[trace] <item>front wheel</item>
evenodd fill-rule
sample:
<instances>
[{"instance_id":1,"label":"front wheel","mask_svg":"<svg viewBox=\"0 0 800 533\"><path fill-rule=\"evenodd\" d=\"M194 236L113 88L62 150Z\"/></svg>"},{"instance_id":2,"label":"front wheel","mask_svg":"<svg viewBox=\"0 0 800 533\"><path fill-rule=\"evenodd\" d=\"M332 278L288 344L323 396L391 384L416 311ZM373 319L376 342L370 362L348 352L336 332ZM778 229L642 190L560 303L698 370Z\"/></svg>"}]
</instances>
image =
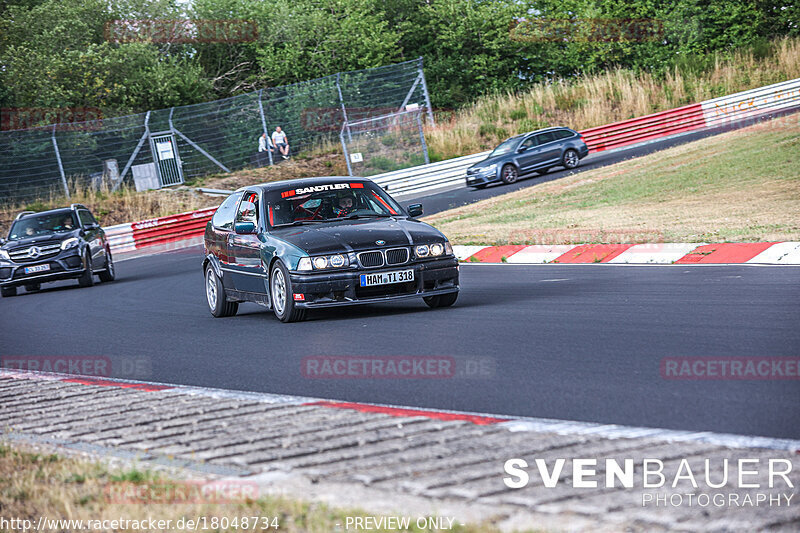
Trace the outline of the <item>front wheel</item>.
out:
<instances>
[{"instance_id":1,"label":"front wheel","mask_svg":"<svg viewBox=\"0 0 800 533\"><path fill-rule=\"evenodd\" d=\"M91 262L91 257L88 250L85 255L85 269L82 275L78 278L78 282L80 287L90 287L94 284L93 275L93 270Z\"/></svg>"},{"instance_id":2,"label":"front wheel","mask_svg":"<svg viewBox=\"0 0 800 533\"><path fill-rule=\"evenodd\" d=\"M447 307L452 306L456 301L458 296L458 292L454 292L435 296L425 297L423 299L428 306L432 308Z\"/></svg>"},{"instance_id":3,"label":"front wheel","mask_svg":"<svg viewBox=\"0 0 800 533\"><path fill-rule=\"evenodd\" d=\"M292 289L288 271L281 261L277 260L274 264L271 270L270 279L270 298L273 310L277 318L283 322L289 322L302 321L305 317L305 310L297 307L294 301L294 294Z\"/></svg>"},{"instance_id":4,"label":"front wheel","mask_svg":"<svg viewBox=\"0 0 800 533\"><path fill-rule=\"evenodd\" d=\"M579 164L580 159L577 152L573 149L569 149L564 152L562 160L564 167L568 169L572 169L576 168Z\"/></svg>"},{"instance_id":5,"label":"front wheel","mask_svg":"<svg viewBox=\"0 0 800 533\"><path fill-rule=\"evenodd\" d=\"M115 271L114 267L113 260L110 250L106 250L106 263L104 271L100 272L98 276L101 282L112 282L115 278Z\"/></svg>"},{"instance_id":6,"label":"front wheel","mask_svg":"<svg viewBox=\"0 0 800 533\"><path fill-rule=\"evenodd\" d=\"M11 297L16 296L17 292L17 288L15 286L12 286L8 287L0 287L0 295L2 295L2 297Z\"/></svg>"},{"instance_id":7,"label":"front wheel","mask_svg":"<svg viewBox=\"0 0 800 533\"><path fill-rule=\"evenodd\" d=\"M228 302L221 280L217 277L211 264L206 265L205 279L206 293L208 305L213 316L218 318L223 317L227 317L235 315L238 310L238 302Z\"/></svg>"},{"instance_id":8,"label":"front wheel","mask_svg":"<svg viewBox=\"0 0 800 533\"><path fill-rule=\"evenodd\" d=\"M512 184L516 182L519 176L517 168L511 164L506 164L502 169L501 177L502 181L506 184Z\"/></svg>"}]
</instances>

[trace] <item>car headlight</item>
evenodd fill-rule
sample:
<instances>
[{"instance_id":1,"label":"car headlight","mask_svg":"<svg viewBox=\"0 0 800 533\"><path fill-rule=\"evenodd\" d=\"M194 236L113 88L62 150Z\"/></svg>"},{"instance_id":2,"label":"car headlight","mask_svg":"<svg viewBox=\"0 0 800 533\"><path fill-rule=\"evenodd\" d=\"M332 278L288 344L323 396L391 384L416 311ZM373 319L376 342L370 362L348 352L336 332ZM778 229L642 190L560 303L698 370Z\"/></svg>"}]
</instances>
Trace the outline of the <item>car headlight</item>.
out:
<instances>
[{"instance_id":1,"label":"car headlight","mask_svg":"<svg viewBox=\"0 0 800 533\"><path fill-rule=\"evenodd\" d=\"M312 263L310 257L301 257L298 263L297 270L302 271L308 271L312 270Z\"/></svg>"},{"instance_id":2,"label":"car headlight","mask_svg":"<svg viewBox=\"0 0 800 533\"><path fill-rule=\"evenodd\" d=\"M430 250L428 245L419 245L414 248L415 254L416 256L421 258L429 256Z\"/></svg>"},{"instance_id":3,"label":"car headlight","mask_svg":"<svg viewBox=\"0 0 800 533\"><path fill-rule=\"evenodd\" d=\"M432 256L439 256L443 254L444 252L444 247L442 244L438 243L433 243L435 244L430 245L429 249L431 257Z\"/></svg>"},{"instance_id":4,"label":"car headlight","mask_svg":"<svg viewBox=\"0 0 800 533\"><path fill-rule=\"evenodd\" d=\"M73 248L78 246L79 245L79 241L77 238L73 237L74 238L69 238L61 242L61 250L65 250Z\"/></svg>"},{"instance_id":5,"label":"car headlight","mask_svg":"<svg viewBox=\"0 0 800 533\"><path fill-rule=\"evenodd\" d=\"M0 259L10 260L10 258L9 253L5 250L0 249Z\"/></svg>"},{"instance_id":6,"label":"car headlight","mask_svg":"<svg viewBox=\"0 0 800 533\"><path fill-rule=\"evenodd\" d=\"M488 166L482 168L481 171L485 173L491 172L496 170L497 166L497 164L492 164Z\"/></svg>"},{"instance_id":7,"label":"car headlight","mask_svg":"<svg viewBox=\"0 0 800 533\"><path fill-rule=\"evenodd\" d=\"M445 244L445 253L448 255L454 255L453 247L452 246L449 241L446 241Z\"/></svg>"},{"instance_id":8,"label":"car headlight","mask_svg":"<svg viewBox=\"0 0 800 533\"><path fill-rule=\"evenodd\" d=\"M348 256L341 254L335 254L330 256L319 256L312 258L302 258L299 266L298 267L299 270L311 270L312 264L314 270L322 270L330 268L340 268L349 266L350 262ZM307 267L301 269L301 265Z\"/></svg>"}]
</instances>

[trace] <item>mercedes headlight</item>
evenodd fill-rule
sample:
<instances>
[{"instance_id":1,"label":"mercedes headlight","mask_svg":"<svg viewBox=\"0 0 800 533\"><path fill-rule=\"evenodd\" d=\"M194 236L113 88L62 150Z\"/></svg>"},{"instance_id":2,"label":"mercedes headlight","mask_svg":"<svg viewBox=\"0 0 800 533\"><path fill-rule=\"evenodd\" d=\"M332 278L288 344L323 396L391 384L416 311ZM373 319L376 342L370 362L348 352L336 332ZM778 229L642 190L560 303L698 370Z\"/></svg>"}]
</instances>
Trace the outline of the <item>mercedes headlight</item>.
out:
<instances>
[{"instance_id":1,"label":"mercedes headlight","mask_svg":"<svg viewBox=\"0 0 800 533\"><path fill-rule=\"evenodd\" d=\"M0 249L0 259L10 260L10 258L9 253L5 250Z\"/></svg>"},{"instance_id":2,"label":"mercedes headlight","mask_svg":"<svg viewBox=\"0 0 800 533\"><path fill-rule=\"evenodd\" d=\"M491 172L496 170L497 166L497 164L492 164L482 168L481 171L485 173Z\"/></svg>"},{"instance_id":3,"label":"mercedes headlight","mask_svg":"<svg viewBox=\"0 0 800 533\"><path fill-rule=\"evenodd\" d=\"M73 237L62 241L61 246L61 250L65 250L73 248L78 246L79 245L79 241L77 238Z\"/></svg>"}]
</instances>

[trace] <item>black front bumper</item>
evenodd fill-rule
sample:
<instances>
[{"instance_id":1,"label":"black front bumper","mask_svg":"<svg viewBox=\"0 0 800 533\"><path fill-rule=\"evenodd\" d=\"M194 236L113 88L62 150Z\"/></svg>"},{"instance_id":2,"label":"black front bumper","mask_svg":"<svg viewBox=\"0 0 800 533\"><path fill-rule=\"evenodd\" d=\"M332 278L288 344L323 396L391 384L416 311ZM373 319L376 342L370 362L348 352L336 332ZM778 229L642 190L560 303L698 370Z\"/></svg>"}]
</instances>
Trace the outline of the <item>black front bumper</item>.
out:
<instances>
[{"instance_id":1,"label":"black front bumper","mask_svg":"<svg viewBox=\"0 0 800 533\"><path fill-rule=\"evenodd\" d=\"M458 262L455 256L429 261L371 269L356 269L336 272L308 273L291 272L290 278L294 295L303 294L304 301L295 301L296 306L302 308L313 308L376 303L400 299L425 297L456 292L459 290L459 277ZM366 287L360 287L360 275L403 270L414 269L414 281Z\"/></svg>"},{"instance_id":2,"label":"black front bumper","mask_svg":"<svg viewBox=\"0 0 800 533\"><path fill-rule=\"evenodd\" d=\"M0 261L0 286L10 287L56 281L66 279L74 279L79 277L85 272L85 267L79 247L59 252L55 256L36 261L21 263L12 262L4 260ZM49 271L26 274L24 268L35 266L47 263L50 267Z\"/></svg>"}]
</instances>

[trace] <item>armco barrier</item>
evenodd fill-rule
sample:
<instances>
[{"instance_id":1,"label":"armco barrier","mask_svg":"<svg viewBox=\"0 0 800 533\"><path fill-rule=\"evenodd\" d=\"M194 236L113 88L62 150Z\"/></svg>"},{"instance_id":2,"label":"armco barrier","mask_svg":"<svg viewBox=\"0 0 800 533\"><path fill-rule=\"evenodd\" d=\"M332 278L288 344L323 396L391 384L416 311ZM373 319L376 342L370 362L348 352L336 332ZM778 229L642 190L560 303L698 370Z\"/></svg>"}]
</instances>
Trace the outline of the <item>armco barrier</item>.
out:
<instances>
[{"instance_id":1,"label":"armco barrier","mask_svg":"<svg viewBox=\"0 0 800 533\"><path fill-rule=\"evenodd\" d=\"M124 253L151 246L160 245L202 236L206 226L217 207L211 207L195 211L189 212L132 223L106 227L105 231L110 243L112 252L117 253Z\"/></svg>"},{"instance_id":2,"label":"armco barrier","mask_svg":"<svg viewBox=\"0 0 800 533\"><path fill-rule=\"evenodd\" d=\"M591 151L596 152L640 143L708 127L722 126L762 115L800 106L800 79L795 79L686 106L624 121L580 131Z\"/></svg>"}]
</instances>

